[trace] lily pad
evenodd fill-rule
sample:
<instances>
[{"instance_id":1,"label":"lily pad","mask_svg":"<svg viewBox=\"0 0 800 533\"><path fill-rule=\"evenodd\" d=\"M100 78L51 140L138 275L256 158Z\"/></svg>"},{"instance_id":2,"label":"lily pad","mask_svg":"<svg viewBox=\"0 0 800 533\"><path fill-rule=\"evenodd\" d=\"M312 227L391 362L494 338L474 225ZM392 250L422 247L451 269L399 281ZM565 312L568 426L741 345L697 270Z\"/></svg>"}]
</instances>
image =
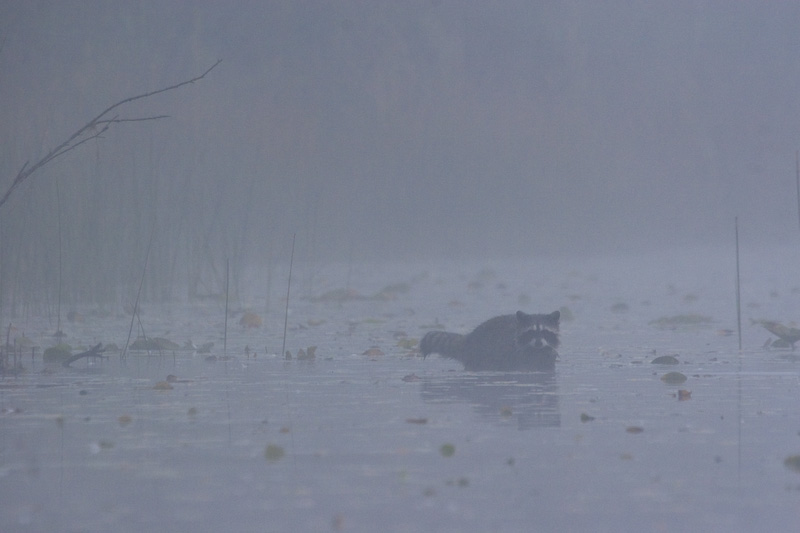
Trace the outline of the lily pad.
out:
<instances>
[{"instance_id":1,"label":"lily pad","mask_svg":"<svg viewBox=\"0 0 800 533\"><path fill-rule=\"evenodd\" d=\"M662 381L668 384L680 384L684 383L687 379L685 375L679 372L671 372L664 374L661 378Z\"/></svg>"},{"instance_id":2,"label":"lily pad","mask_svg":"<svg viewBox=\"0 0 800 533\"><path fill-rule=\"evenodd\" d=\"M784 464L787 468L796 472L800 473L800 455L793 455L788 457L784 460Z\"/></svg>"},{"instance_id":3,"label":"lily pad","mask_svg":"<svg viewBox=\"0 0 800 533\"><path fill-rule=\"evenodd\" d=\"M265 459L270 462L274 462L284 457L285 453L284 448L280 446L272 444L266 446L264 453Z\"/></svg>"},{"instance_id":4,"label":"lily pad","mask_svg":"<svg viewBox=\"0 0 800 533\"><path fill-rule=\"evenodd\" d=\"M669 355L665 355L657 357L651 361L651 364L671 365L675 365L679 364L678 359L673 356Z\"/></svg>"}]
</instances>

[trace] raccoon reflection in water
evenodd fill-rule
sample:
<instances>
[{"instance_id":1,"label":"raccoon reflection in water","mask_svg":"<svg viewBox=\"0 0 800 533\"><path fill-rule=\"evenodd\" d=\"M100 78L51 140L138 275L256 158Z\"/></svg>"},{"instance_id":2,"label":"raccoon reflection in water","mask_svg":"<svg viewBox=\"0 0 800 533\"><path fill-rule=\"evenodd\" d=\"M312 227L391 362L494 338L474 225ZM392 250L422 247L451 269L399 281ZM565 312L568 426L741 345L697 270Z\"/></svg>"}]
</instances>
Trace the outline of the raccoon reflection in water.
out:
<instances>
[{"instance_id":1,"label":"raccoon reflection in water","mask_svg":"<svg viewBox=\"0 0 800 533\"><path fill-rule=\"evenodd\" d=\"M527 314L518 310L516 314L498 316L486 321L466 335L441 331L430 331L420 341L420 349L423 356L435 353L460 361L468 371L484 370L505 371L553 371L558 354L560 311L555 311L549 314Z\"/></svg>"}]
</instances>

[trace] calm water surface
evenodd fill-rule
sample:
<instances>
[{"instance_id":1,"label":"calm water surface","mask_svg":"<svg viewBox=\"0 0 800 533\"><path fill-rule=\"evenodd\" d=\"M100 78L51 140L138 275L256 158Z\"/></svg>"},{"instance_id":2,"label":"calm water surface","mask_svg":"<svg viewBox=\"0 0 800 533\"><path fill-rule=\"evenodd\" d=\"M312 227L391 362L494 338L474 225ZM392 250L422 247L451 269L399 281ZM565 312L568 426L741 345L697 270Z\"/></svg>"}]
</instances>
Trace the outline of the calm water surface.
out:
<instances>
[{"instance_id":1,"label":"calm water surface","mask_svg":"<svg viewBox=\"0 0 800 533\"><path fill-rule=\"evenodd\" d=\"M771 335L748 319L800 320L800 280L797 276L798 253L779 249L742 258L743 350L739 353L736 333L735 270L727 251L688 251L625 257L598 257L587 261L537 260L500 263L335 266L315 272L293 295L287 340L290 352L317 345L313 362L280 357L283 327L282 303L274 303L266 317L263 290L233 308L251 307L265 319L262 328L244 329L232 313L228 328L227 360L206 361L206 356L182 350L160 354L130 353L123 364L117 352L103 363L75 362L72 368L46 368L40 357L24 359L25 373L0 378L0 531L432 531L795 531L800 525L800 474L784 465L785 458L800 454L800 364L789 351L761 347ZM562 346L555 374L465 373L458 363L433 356L423 360L401 342L420 338L431 325L464 333L491 316L517 311L546 312L565 306L575 318L562 321ZM147 333L176 341L214 342L213 355L223 356L223 305L207 302L160 308L145 305L142 321ZM82 308L84 322L63 324L70 344L125 343L130 316ZM30 316L11 320L41 347L51 346L54 324L45 317ZM657 328L655 319L690 315L709 317L709 324ZM349 287L366 297L392 286L381 298L311 298ZM688 377L683 384L666 384L660 377L673 370ZM674 355L679 365L653 365L659 355ZM171 373L179 379L166 391L155 387ZM383 355L364 355L373 346Z\"/></svg>"}]
</instances>

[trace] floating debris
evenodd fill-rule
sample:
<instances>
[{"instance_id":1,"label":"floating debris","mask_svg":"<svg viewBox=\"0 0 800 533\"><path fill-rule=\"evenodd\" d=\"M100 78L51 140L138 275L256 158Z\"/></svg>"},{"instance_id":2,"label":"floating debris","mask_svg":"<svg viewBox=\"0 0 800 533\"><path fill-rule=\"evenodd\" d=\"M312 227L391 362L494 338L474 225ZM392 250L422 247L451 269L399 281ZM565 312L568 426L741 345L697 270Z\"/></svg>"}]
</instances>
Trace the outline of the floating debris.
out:
<instances>
[{"instance_id":1,"label":"floating debris","mask_svg":"<svg viewBox=\"0 0 800 533\"><path fill-rule=\"evenodd\" d=\"M199 346L196 350L198 354L205 354L210 353L214 345L214 342L208 342Z\"/></svg>"},{"instance_id":2,"label":"floating debris","mask_svg":"<svg viewBox=\"0 0 800 533\"><path fill-rule=\"evenodd\" d=\"M386 354L377 346L373 346L369 348L369 349L362 353L362 355L371 356L382 356Z\"/></svg>"},{"instance_id":3,"label":"floating debris","mask_svg":"<svg viewBox=\"0 0 800 533\"><path fill-rule=\"evenodd\" d=\"M315 352L318 346L309 346L306 350L300 349L297 354L297 360L315 360Z\"/></svg>"},{"instance_id":4,"label":"floating debris","mask_svg":"<svg viewBox=\"0 0 800 533\"><path fill-rule=\"evenodd\" d=\"M560 322L569 322L575 319L573 312L569 308L565 306L561 306L559 309L561 315Z\"/></svg>"},{"instance_id":5,"label":"floating debris","mask_svg":"<svg viewBox=\"0 0 800 533\"><path fill-rule=\"evenodd\" d=\"M680 363L677 358L673 356L669 355L665 355L657 357L651 361L651 364L670 365L676 365Z\"/></svg>"},{"instance_id":6,"label":"floating debris","mask_svg":"<svg viewBox=\"0 0 800 533\"><path fill-rule=\"evenodd\" d=\"M584 412L585 413L581 413L580 418L581 422L584 423L589 422L595 420L595 417L591 416Z\"/></svg>"},{"instance_id":7,"label":"floating debris","mask_svg":"<svg viewBox=\"0 0 800 533\"><path fill-rule=\"evenodd\" d=\"M760 325L770 332L778 337L778 340L772 343L772 347L783 347L795 349L795 344L800 338L800 329L783 325L780 322L767 320L751 320L751 323Z\"/></svg>"},{"instance_id":8,"label":"floating debris","mask_svg":"<svg viewBox=\"0 0 800 533\"><path fill-rule=\"evenodd\" d=\"M683 389L681 389L680 391L679 389L677 396L679 401L685 401L691 399L691 391Z\"/></svg>"},{"instance_id":9,"label":"floating debris","mask_svg":"<svg viewBox=\"0 0 800 533\"><path fill-rule=\"evenodd\" d=\"M629 311L629 307L626 303L620 302L613 304L610 309L612 312L617 313L623 313Z\"/></svg>"},{"instance_id":10,"label":"floating debris","mask_svg":"<svg viewBox=\"0 0 800 533\"><path fill-rule=\"evenodd\" d=\"M407 382L414 382L419 381L423 378L421 378L414 373L407 375L402 378L402 381Z\"/></svg>"},{"instance_id":11,"label":"floating debris","mask_svg":"<svg viewBox=\"0 0 800 533\"><path fill-rule=\"evenodd\" d=\"M680 384L684 383L687 379L686 375L679 372L670 372L663 375L661 379L664 383L671 384Z\"/></svg>"},{"instance_id":12,"label":"floating debris","mask_svg":"<svg viewBox=\"0 0 800 533\"><path fill-rule=\"evenodd\" d=\"M62 363L71 357L72 353L72 349L71 346L65 343L60 343L44 350L43 358L46 363Z\"/></svg>"},{"instance_id":13,"label":"floating debris","mask_svg":"<svg viewBox=\"0 0 800 533\"><path fill-rule=\"evenodd\" d=\"M154 385L153 389L156 390L171 390L174 388L173 387L170 382L166 381L159 381Z\"/></svg>"},{"instance_id":14,"label":"floating debris","mask_svg":"<svg viewBox=\"0 0 800 533\"><path fill-rule=\"evenodd\" d=\"M130 346L130 350L139 351L172 351L179 350L181 347L176 343L165 338L159 337L152 338L140 337L133 342Z\"/></svg>"},{"instance_id":15,"label":"floating debris","mask_svg":"<svg viewBox=\"0 0 800 533\"><path fill-rule=\"evenodd\" d=\"M784 461L784 466L793 471L800 473L800 455L794 455L787 457Z\"/></svg>"},{"instance_id":16,"label":"floating debris","mask_svg":"<svg viewBox=\"0 0 800 533\"><path fill-rule=\"evenodd\" d=\"M686 327L707 326L714 322L712 318L704 315L694 314L684 314L667 317L662 317L652 321L649 324L658 328L665 329L674 329L680 327Z\"/></svg>"},{"instance_id":17,"label":"floating debris","mask_svg":"<svg viewBox=\"0 0 800 533\"><path fill-rule=\"evenodd\" d=\"M408 338L402 338L398 340L397 345L399 347L408 350L414 350L417 348L419 341L418 339Z\"/></svg>"},{"instance_id":18,"label":"floating debris","mask_svg":"<svg viewBox=\"0 0 800 533\"><path fill-rule=\"evenodd\" d=\"M244 312L239 322L240 325L248 329L251 328L260 328L263 323L262 318L256 313L249 310Z\"/></svg>"},{"instance_id":19,"label":"floating debris","mask_svg":"<svg viewBox=\"0 0 800 533\"><path fill-rule=\"evenodd\" d=\"M120 416L119 416L117 420L120 426L124 427L128 425L132 422L132 418L130 415L124 414Z\"/></svg>"},{"instance_id":20,"label":"floating debris","mask_svg":"<svg viewBox=\"0 0 800 533\"><path fill-rule=\"evenodd\" d=\"M181 379L177 377L177 376L173 374L170 374L166 376L166 381L169 383L192 383L193 381L194 380L188 379Z\"/></svg>"},{"instance_id":21,"label":"floating debris","mask_svg":"<svg viewBox=\"0 0 800 533\"><path fill-rule=\"evenodd\" d=\"M85 317L81 314L79 312L72 310L74 311L69 311L67 314L67 320L72 323L82 323L85 321Z\"/></svg>"},{"instance_id":22,"label":"floating debris","mask_svg":"<svg viewBox=\"0 0 800 533\"><path fill-rule=\"evenodd\" d=\"M311 302L339 302L339 303L348 301L361 300L366 299L358 291L348 288L342 288L338 289L334 289L319 296L310 298Z\"/></svg>"},{"instance_id":23,"label":"floating debris","mask_svg":"<svg viewBox=\"0 0 800 533\"><path fill-rule=\"evenodd\" d=\"M104 440L94 442L90 443L90 452L93 454L97 454L101 452L99 451L105 450L109 450L113 448L114 444L112 441Z\"/></svg>"},{"instance_id":24,"label":"floating debris","mask_svg":"<svg viewBox=\"0 0 800 533\"><path fill-rule=\"evenodd\" d=\"M429 421L427 418L408 418L407 417L406 422L412 424L421 424L419 425L425 424Z\"/></svg>"},{"instance_id":25,"label":"floating debris","mask_svg":"<svg viewBox=\"0 0 800 533\"><path fill-rule=\"evenodd\" d=\"M268 444L265 449L264 454L265 459L270 462L274 462L279 460L284 457L285 453L284 448L280 446L272 444Z\"/></svg>"},{"instance_id":26,"label":"floating debris","mask_svg":"<svg viewBox=\"0 0 800 533\"><path fill-rule=\"evenodd\" d=\"M443 444L440 448L440 452L443 457L448 457L446 458L452 457L455 453L455 446L451 444L447 443L448 444Z\"/></svg>"},{"instance_id":27,"label":"floating debris","mask_svg":"<svg viewBox=\"0 0 800 533\"><path fill-rule=\"evenodd\" d=\"M388 301L396 299L399 295L408 293L410 290L410 284L403 282L400 283L392 284L385 287L375 294L371 299L383 301Z\"/></svg>"},{"instance_id":28,"label":"floating debris","mask_svg":"<svg viewBox=\"0 0 800 533\"><path fill-rule=\"evenodd\" d=\"M633 434L639 434L643 432L644 430L642 427L638 426L630 426L626 428L626 432Z\"/></svg>"}]
</instances>

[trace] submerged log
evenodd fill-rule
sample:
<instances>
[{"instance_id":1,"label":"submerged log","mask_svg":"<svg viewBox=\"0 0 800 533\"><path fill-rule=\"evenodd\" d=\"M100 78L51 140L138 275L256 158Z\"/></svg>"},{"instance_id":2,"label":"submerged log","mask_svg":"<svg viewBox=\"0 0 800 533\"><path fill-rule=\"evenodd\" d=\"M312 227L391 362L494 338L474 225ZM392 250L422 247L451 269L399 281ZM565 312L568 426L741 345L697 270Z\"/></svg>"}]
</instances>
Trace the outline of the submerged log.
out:
<instances>
[{"instance_id":1,"label":"submerged log","mask_svg":"<svg viewBox=\"0 0 800 533\"><path fill-rule=\"evenodd\" d=\"M103 358L108 357L103 355L105 349L101 342L96 345L88 350L72 356L67 359L62 363L64 367L68 367L71 363L79 359L86 357Z\"/></svg>"}]
</instances>

